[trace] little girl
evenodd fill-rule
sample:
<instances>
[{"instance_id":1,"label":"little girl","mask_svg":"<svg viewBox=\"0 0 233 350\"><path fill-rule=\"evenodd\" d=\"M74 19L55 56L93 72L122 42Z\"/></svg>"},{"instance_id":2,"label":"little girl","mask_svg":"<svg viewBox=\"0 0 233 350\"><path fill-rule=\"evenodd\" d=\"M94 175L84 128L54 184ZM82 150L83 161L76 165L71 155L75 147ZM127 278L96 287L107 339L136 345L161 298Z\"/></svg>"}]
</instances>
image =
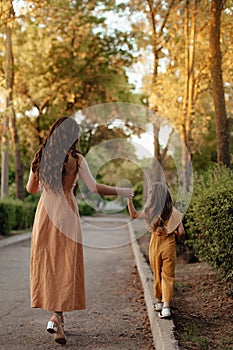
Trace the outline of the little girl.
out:
<instances>
[{"instance_id":1,"label":"little girl","mask_svg":"<svg viewBox=\"0 0 233 350\"><path fill-rule=\"evenodd\" d=\"M154 294L157 301L153 306L155 310L159 312L159 318L171 318L171 312L170 307L173 295L174 288L176 253L176 242L182 239L185 233L182 221L183 215L173 206L171 196L167 187L161 183L154 183L151 188L143 211L136 212L132 199L128 199L128 209L131 218L142 219L146 220L148 227L151 232L151 237L149 251L149 257L150 263L154 276Z\"/></svg>"}]
</instances>

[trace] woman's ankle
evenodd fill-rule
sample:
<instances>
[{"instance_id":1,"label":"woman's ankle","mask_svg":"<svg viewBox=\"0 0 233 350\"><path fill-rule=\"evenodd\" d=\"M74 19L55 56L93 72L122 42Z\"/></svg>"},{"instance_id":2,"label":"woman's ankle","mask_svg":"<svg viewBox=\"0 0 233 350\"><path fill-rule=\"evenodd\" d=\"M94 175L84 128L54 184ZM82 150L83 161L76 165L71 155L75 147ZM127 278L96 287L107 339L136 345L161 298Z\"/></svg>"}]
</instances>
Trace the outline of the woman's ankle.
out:
<instances>
[{"instance_id":1,"label":"woman's ankle","mask_svg":"<svg viewBox=\"0 0 233 350\"><path fill-rule=\"evenodd\" d=\"M63 316L63 312L59 311L54 311L54 312L57 316L62 317Z\"/></svg>"}]
</instances>

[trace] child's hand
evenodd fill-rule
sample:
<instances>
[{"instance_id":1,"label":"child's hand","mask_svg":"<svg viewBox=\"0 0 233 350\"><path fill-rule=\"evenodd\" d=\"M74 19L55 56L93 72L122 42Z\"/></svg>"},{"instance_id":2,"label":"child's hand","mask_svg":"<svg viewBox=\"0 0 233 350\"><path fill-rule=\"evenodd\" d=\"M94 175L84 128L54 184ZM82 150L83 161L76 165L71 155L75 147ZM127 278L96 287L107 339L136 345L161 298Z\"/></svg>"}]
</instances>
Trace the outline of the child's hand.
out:
<instances>
[{"instance_id":1,"label":"child's hand","mask_svg":"<svg viewBox=\"0 0 233 350\"><path fill-rule=\"evenodd\" d=\"M132 198L128 198L127 200L128 208L129 213L131 218L134 219L134 218L139 219L145 219L145 215L144 211L137 211L134 206L134 204Z\"/></svg>"}]
</instances>

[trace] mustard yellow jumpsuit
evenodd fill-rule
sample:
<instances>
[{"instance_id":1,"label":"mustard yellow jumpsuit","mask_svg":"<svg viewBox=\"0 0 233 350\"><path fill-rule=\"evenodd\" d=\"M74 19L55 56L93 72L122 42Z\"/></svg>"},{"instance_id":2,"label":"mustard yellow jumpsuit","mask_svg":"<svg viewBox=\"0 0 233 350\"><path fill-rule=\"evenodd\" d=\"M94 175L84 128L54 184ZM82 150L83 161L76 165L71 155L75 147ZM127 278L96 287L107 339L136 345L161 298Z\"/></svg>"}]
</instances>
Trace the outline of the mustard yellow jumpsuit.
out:
<instances>
[{"instance_id":1,"label":"mustard yellow jumpsuit","mask_svg":"<svg viewBox=\"0 0 233 350\"><path fill-rule=\"evenodd\" d=\"M149 257L150 263L154 276L154 294L157 299L170 304L172 300L174 289L175 272L176 256L176 245L175 232L182 220L183 215L175 208L173 208L172 214L166 226L168 232L161 233L157 231L153 231L151 237L149 251Z\"/></svg>"}]
</instances>

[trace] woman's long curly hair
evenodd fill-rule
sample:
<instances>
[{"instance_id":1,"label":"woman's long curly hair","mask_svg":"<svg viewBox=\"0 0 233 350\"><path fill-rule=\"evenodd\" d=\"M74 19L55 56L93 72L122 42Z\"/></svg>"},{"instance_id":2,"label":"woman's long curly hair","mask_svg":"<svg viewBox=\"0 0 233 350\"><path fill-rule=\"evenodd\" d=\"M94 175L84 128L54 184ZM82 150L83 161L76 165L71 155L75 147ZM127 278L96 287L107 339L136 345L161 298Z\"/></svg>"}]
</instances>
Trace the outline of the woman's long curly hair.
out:
<instances>
[{"instance_id":1,"label":"woman's long curly hair","mask_svg":"<svg viewBox=\"0 0 233 350\"><path fill-rule=\"evenodd\" d=\"M70 117L62 117L55 122L50 128L48 136L46 137L35 155L31 165L32 171L37 174L39 179L41 188L50 189L54 191L60 191L63 187L63 182L62 177L65 173L66 169L66 164L68 160L68 153L71 152L72 156L78 160L79 153L76 149L77 141L78 143L80 129L76 121ZM77 172L78 170L78 161L77 162Z\"/></svg>"},{"instance_id":2,"label":"woman's long curly hair","mask_svg":"<svg viewBox=\"0 0 233 350\"><path fill-rule=\"evenodd\" d=\"M171 216L173 207L172 200L170 193L166 185L162 183L154 183L151 187L145 207L144 211L146 215L146 220L148 227L150 231L155 231L166 232L166 224Z\"/></svg>"}]
</instances>

